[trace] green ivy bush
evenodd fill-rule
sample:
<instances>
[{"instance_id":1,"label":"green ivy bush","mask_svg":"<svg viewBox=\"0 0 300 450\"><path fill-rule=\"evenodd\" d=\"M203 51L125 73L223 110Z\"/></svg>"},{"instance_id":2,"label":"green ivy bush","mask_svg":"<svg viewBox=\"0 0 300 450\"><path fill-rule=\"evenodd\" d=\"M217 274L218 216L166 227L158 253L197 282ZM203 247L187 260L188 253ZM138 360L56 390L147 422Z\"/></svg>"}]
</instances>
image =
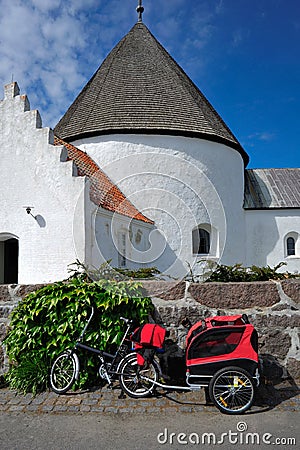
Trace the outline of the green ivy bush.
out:
<instances>
[{"instance_id":1,"label":"green ivy bush","mask_svg":"<svg viewBox=\"0 0 300 450\"><path fill-rule=\"evenodd\" d=\"M279 268L287 263L281 262L273 268L269 266L263 267L259 267L254 265L250 267L244 267L240 264L236 264L232 266L220 265L217 264L210 275L206 280L206 282L247 282L260 281L279 280L291 278L296 278L297 275L287 272L277 272Z\"/></svg>"},{"instance_id":2,"label":"green ivy bush","mask_svg":"<svg viewBox=\"0 0 300 450\"><path fill-rule=\"evenodd\" d=\"M152 312L153 306L150 298L142 296L140 284L131 282L104 280L89 282L76 277L66 282L60 282L46 286L26 296L13 311L10 318L10 329L4 343L10 363L10 368L6 376L6 380L11 388L25 393L30 392L36 393L44 390L48 387L49 369L54 358L65 349L71 347L80 334L90 310L89 305L95 305L97 313L89 328L85 337L85 341L93 346L111 351L119 343L124 331L124 322L120 321L120 315L142 323L148 320L148 315ZM86 362L85 376L81 377L77 387L84 387L88 384L95 382L95 371L93 357L87 357Z\"/></svg>"}]
</instances>

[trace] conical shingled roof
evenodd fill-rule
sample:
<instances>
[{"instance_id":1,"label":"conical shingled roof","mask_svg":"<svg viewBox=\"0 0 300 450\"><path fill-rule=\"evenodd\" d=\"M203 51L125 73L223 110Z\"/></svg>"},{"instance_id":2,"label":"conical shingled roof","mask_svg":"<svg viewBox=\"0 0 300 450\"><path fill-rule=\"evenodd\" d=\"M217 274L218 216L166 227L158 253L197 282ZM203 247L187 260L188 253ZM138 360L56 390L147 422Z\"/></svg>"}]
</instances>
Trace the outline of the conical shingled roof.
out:
<instances>
[{"instance_id":1,"label":"conical shingled roof","mask_svg":"<svg viewBox=\"0 0 300 450\"><path fill-rule=\"evenodd\" d=\"M138 22L110 53L67 111L55 128L55 134L70 142L80 138L104 134L123 133L167 134L202 138L223 143L239 151L247 165L249 158L235 137L205 97L142 22Z\"/></svg>"}]
</instances>

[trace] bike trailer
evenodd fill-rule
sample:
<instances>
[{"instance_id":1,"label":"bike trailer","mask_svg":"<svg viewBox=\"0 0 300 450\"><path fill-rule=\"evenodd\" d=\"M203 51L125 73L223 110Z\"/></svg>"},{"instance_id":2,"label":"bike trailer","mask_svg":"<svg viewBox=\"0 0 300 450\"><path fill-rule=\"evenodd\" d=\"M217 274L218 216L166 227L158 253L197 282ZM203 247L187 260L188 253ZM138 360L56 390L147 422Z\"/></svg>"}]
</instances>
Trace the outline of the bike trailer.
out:
<instances>
[{"instance_id":1,"label":"bike trailer","mask_svg":"<svg viewBox=\"0 0 300 450\"><path fill-rule=\"evenodd\" d=\"M186 340L186 355L187 379L189 384L208 384L213 375L219 370L230 366L234 366L245 370L254 377L258 367L258 337L254 326L250 324L246 315L234 315L232 316L217 316L208 318L193 325L189 331Z\"/></svg>"},{"instance_id":2,"label":"bike trailer","mask_svg":"<svg viewBox=\"0 0 300 450\"><path fill-rule=\"evenodd\" d=\"M166 384L166 379L153 357L156 349L163 344L165 329L154 324L147 324L141 329L136 330L134 338L137 355L130 355L121 367L120 384L125 393L134 398L140 398L153 393L157 386L166 389L175 389L191 391L200 389L204 387L206 394L219 410L227 414L242 414L253 405L255 388L259 385L258 362L258 355L257 350L258 344L257 333L245 315L236 315L232 316L218 316L209 318L197 323L190 328L186 340L186 387L177 383ZM165 381L160 380L161 375Z\"/></svg>"}]
</instances>

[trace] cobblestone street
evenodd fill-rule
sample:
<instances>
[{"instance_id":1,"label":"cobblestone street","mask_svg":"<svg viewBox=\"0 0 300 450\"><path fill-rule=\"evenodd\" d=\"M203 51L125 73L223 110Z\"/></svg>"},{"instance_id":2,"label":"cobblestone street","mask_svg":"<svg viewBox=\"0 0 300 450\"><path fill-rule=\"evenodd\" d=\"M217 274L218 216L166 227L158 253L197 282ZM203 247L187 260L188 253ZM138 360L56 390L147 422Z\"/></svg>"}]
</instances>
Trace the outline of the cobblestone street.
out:
<instances>
[{"instance_id":1,"label":"cobblestone street","mask_svg":"<svg viewBox=\"0 0 300 450\"><path fill-rule=\"evenodd\" d=\"M10 413L47 413L54 414L65 413L69 414L84 413L165 413L170 413L178 411L182 412L217 411L215 407L206 405L204 390L191 392L170 392L158 391L156 396L144 399L120 398L120 390L117 385L115 389L109 389L105 387L92 391L87 391L71 392L60 396L52 392L45 392L34 397L30 394L24 395L18 394L5 388L0 390L0 405L2 411ZM281 410L296 411L300 411L300 392L296 385L291 385L287 381L275 387L271 386L264 386L260 388L257 394L257 398L251 410L266 408L271 409L275 408Z\"/></svg>"}]
</instances>

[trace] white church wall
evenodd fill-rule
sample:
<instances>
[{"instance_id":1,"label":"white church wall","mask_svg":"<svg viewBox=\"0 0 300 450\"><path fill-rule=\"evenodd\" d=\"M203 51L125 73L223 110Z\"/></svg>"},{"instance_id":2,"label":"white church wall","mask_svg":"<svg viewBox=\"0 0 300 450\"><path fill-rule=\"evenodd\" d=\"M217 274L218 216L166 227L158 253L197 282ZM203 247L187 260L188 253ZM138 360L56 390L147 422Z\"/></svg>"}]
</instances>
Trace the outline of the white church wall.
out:
<instances>
[{"instance_id":1,"label":"white church wall","mask_svg":"<svg viewBox=\"0 0 300 450\"><path fill-rule=\"evenodd\" d=\"M244 247L244 212L242 208L244 185L244 170L242 157L238 152L224 145L200 139L170 136L132 135L111 135L74 141L73 144L87 152L119 187L136 207L155 222L157 229L152 235L153 241L157 241L158 245L152 248L152 260L150 265L155 265L161 270L174 276L183 276L187 270L187 262L192 265L199 259L207 259L206 255L194 256L192 252L192 230L201 223L211 224L217 232L211 237L218 242L213 242L212 248L217 249L208 258L227 264L245 261Z\"/></svg>"},{"instance_id":2,"label":"white church wall","mask_svg":"<svg viewBox=\"0 0 300 450\"><path fill-rule=\"evenodd\" d=\"M90 246L87 239L87 247L90 247L92 251L91 256L91 264L97 269L103 262L110 261L111 267L118 267L126 269L136 269L144 265L145 255L150 246L149 240L149 236L153 227L152 225L106 210L101 207L93 210L92 218L92 232L89 237L90 241Z\"/></svg>"},{"instance_id":3,"label":"white church wall","mask_svg":"<svg viewBox=\"0 0 300 450\"><path fill-rule=\"evenodd\" d=\"M300 219L299 210L295 209L283 210L277 210L246 210L247 256L247 266L253 265L264 266L269 265L273 267L281 262L287 263L280 269L281 271L300 272ZM289 233L293 233L293 236L298 237L296 240L295 255L287 256L286 247L286 237Z\"/></svg>"},{"instance_id":4,"label":"white church wall","mask_svg":"<svg viewBox=\"0 0 300 450\"><path fill-rule=\"evenodd\" d=\"M84 238L83 228L78 227L75 218L76 213L83 217L84 202L81 194L85 187L85 179L72 177L72 162L62 162L62 147L57 147L51 144L53 137L52 131L48 128L41 128L41 120L38 111L30 111L29 103L27 97L19 94L19 90L16 82L6 86L4 100L0 101L0 150L1 154L0 163L2 177L0 203L0 236L6 234L17 236L19 243L19 266L18 283L42 283L63 279L68 276L67 265L84 256L79 254L84 248L83 242ZM24 206L32 207L31 214L27 214ZM74 245L74 231L78 242L82 245Z\"/></svg>"}]
</instances>

